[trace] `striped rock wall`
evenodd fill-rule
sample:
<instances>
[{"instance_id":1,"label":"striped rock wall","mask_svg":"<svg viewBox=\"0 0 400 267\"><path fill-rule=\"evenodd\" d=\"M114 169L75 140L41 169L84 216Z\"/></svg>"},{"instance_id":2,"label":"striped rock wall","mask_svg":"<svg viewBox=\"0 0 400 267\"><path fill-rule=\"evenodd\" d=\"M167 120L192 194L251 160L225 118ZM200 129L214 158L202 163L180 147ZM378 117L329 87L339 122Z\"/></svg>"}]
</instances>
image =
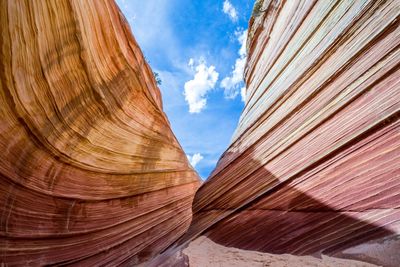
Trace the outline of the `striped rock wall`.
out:
<instances>
[{"instance_id":1,"label":"striped rock wall","mask_svg":"<svg viewBox=\"0 0 400 267\"><path fill-rule=\"evenodd\" d=\"M127 23L113 1L60 0L56 1L0 0L0 230L0 265L13 266L73 265L82 266L105 266L130 265L142 262L165 248L186 231L191 219L192 198L199 184L198 176L189 164L187 158L172 132L168 121L162 109L161 97L152 73L131 33Z\"/></svg>"},{"instance_id":2,"label":"striped rock wall","mask_svg":"<svg viewBox=\"0 0 400 267\"><path fill-rule=\"evenodd\" d=\"M211 176L196 194L193 207L194 218L188 233L181 241L188 241L203 233L221 245L273 253L287 253L299 255L318 255L322 254L359 259L388 266L399 266L400 202L400 29L399 24L400 2L395 0L298 1L268 0L256 2L249 26L248 43L248 55L245 77L247 87L245 107L230 146L222 156Z\"/></svg>"}]
</instances>

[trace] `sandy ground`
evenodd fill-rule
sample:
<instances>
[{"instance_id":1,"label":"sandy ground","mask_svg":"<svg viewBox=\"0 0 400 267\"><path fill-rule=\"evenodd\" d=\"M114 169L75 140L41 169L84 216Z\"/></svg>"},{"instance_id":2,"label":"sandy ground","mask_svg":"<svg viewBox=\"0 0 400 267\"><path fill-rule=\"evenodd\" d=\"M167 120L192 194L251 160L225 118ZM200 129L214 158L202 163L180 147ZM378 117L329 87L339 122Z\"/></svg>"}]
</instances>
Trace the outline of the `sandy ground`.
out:
<instances>
[{"instance_id":1,"label":"sandy ground","mask_svg":"<svg viewBox=\"0 0 400 267\"><path fill-rule=\"evenodd\" d=\"M325 256L321 259L310 256L295 256L287 254L278 255L237 249L222 246L203 236L202 236L190 243L190 245L182 251L188 258L190 267L245 267L249 266L253 267L264 267L268 266L279 267L300 267L304 266L327 267L365 267L378 266L362 262L352 260L348 260L330 257Z\"/></svg>"},{"instance_id":2,"label":"sandy ground","mask_svg":"<svg viewBox=\"0 0 400 267\"><path fill-rule=\"evenodd\" d=\"M396 235L390 236L370 241L366 243L347 249L335 256L343 257L348 258L356 258L362 260L379 264L383 266L392 267L400 267L400 236Z\"/></svg>"}]
</instances>

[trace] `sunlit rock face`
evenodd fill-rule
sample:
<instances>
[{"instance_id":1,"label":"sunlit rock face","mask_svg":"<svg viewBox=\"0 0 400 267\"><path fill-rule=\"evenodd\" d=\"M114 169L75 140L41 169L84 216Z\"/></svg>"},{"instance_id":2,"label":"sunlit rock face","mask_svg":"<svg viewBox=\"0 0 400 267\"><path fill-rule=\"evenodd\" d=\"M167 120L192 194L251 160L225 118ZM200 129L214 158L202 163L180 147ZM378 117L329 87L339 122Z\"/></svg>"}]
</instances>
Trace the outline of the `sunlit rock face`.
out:
<instances>
[{"instance_id":1,"label":"sunlit rock face","mask_svg":"<svg viewBox=\"0 0 400 267\"><path fill-rule=\"evenodd\" d=\"M163 250L186 231L191 219L192 198L198 186L198 176L189 165L186 157L170 128L169 122L162 110L161 97L152 73L132 35L127 23L114 2L99 0L28 1L0 0L0 237L0 265L14 266L58 264L69 264L83 266L111 266L136 264Z\"/></svg>"},{"instance_id":2,"label":"sunlit rock face","mask_svg":"<svg viewBox=\"0 0 400 267\"><path fill-rule=\"evenodd\" d=\"M298 255L316 255L323 254L353 258L390 266L400 264L398 253L400 244L396 237L400 232L400 54L399 1L276 1L257 1L249 26L247 66L245 72L247 87L245 107L230 146L223 155L211 176L196 194L193 207L194 215L192 226L183 241L187 241L202 233L223 246L273 253L288 253Z\"/></svg>"}]
</instances>

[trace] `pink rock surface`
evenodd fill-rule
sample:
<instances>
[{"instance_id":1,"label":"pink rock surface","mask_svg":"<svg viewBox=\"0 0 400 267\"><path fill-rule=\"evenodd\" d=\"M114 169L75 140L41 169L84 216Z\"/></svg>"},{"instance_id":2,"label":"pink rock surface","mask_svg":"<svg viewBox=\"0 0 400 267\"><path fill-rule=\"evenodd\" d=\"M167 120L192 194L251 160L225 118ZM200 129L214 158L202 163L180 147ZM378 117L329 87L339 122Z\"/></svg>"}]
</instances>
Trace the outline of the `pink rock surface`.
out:
<instances>
[{"instance_id":1,"label":"pink rock surface","mask_svg":"<svg viewBox=\"0 0 400 267\"><path fill-rule=\"evenodd\" d=\"M399 25L400 1L278 1L257 1L249 26L247 63L245 73L247 87L245 107L230 145L219 161L217 167L196 194L193 207L194 217L191 227L179 244L186 243L202 233L221 245L272 253L286 253L298 255L333 255L352 258L366 258L370 262L387 266L399 266L400 262L391 249L372 255L342 253L347 249L371 242L378 245L384 239L397 244L400 231L400 72L400 29Z\"/></svg>"}]
</instances>

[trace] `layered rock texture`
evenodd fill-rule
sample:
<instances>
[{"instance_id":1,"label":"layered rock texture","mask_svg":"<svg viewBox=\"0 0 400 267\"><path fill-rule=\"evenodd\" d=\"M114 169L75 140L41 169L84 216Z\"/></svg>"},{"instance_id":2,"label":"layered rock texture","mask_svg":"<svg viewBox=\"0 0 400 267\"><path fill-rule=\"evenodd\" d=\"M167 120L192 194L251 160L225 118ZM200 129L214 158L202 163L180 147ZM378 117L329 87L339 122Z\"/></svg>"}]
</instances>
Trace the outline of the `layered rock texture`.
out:
<instances>
[{"instance_id":1,"label":"layered rock texture","mask_svg":"<svg viewBox=\"0 0 400 267\"><path fill-rule=\"evenodd\" d=\"M400 232L400 2L396 0L298 1L269 0L257 1L249 26L247 67L245 73L247 86L246 105L231 143L208 180L197 192L193 206L193 219L190 229L192 198L199 184L198 178L173 134L162 108L161 97L153 76L123 17L114 2L103 0L15 1L0 0L0 9L0 254L0 263L10 265L45 265L112 266L137 264L147 260L154 265L200 235L205 235L214 242L227 247L279 254L345 257L387 266L399 266ZM208 243L210 255L220 250L233 259L239 251ZM248 260L281 259L291 265L291 258L282 258L253 252ZM152 257L165 250L164 254L153 261ZM195 250L200 265L204 263Z\"/></svg>"},{"instance_id":2,"label":"layered rock texture","mask_svg":"<svg viewBox=\"0 0 400 267\"><path fill-rule=\"evenodd\" d=\"M257 1L249 26L247 66L245 72L247 87L246 104L232 142L208 180L197 192L193 207L194 215L192 225L182 242L186 242L201 234L205 234L215 242L225 246L271 253L287 253L297 255L329 255L360 259L378 264L399 266L400 202L400 29L399 24L400 2L395 0L381 1L271 1Z\"/></svg>"},{"instance_id":3,"label":"layered rock texture","mask_svg":"<svg viewBox=\"0 0 400 267\"><path fill-rule=\"evenodd\" d=\"M169 122L162 110L161 96L154 80L153 75L131 33L127 23L113 1L95 0L24 1L0 0L0 237L0 265L16 266L56 264L60 265L99 266L99 264L111 266L136 264L163 250L185 231L190 222L192 199L198 184L198 176L190 166L185 155L170 128Z\"/></svg>"}]
</instances>

